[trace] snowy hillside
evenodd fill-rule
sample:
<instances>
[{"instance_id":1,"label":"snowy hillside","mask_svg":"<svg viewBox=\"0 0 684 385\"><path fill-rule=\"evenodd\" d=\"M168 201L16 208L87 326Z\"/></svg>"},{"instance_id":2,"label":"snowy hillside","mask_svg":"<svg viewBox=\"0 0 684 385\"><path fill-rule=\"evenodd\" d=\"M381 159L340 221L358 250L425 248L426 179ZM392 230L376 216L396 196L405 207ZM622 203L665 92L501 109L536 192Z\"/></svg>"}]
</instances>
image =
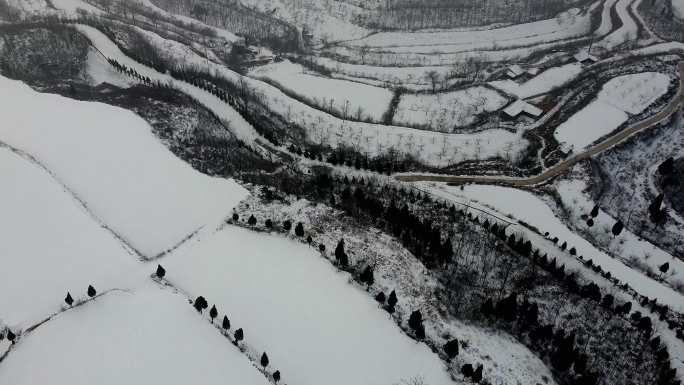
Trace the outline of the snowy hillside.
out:
<instances>
[{"instance_id":1,"label":"snowy hillside","mask_svg":"<svg viewBox=\"0 0 684 385\"><path fill-rule=\"evenodd\" d=\"M218 384L253 385L681 385L684 377L684 2L673 0L0 0L0 385Z\"/></svg>"},{"instance_id":2,"label":"snowy hillside","mask_svg":"<svg viewBox=\"0 0 684 385\"><path fill-rule=\"evenodd\" d=\"M204 225L219 221L229 214L230 209L246 194L232 181L209 178L198 173L176 158L153 137L147 124L133 114L101 104L77 102L54 95L39 94L18 82L0 78L3 102L0 111L5 120L0 130L0 140L29 154L46 167L86 205L98 219L109 226L129 245L146 258L152 258L170 249Z\"/></svg>"}]
</instances>

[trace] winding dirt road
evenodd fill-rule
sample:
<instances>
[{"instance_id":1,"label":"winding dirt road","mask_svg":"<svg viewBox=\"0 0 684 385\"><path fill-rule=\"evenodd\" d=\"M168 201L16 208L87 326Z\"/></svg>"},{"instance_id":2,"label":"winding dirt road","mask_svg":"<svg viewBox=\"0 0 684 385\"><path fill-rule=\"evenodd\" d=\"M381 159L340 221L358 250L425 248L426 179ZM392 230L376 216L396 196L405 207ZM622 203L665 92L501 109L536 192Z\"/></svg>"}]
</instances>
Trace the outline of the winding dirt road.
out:
<instances>
[{"instance_id":1,"label":"winding dirt road","mask_svg":"<svg viewBox=\"0 0 684 385\"><path fill-rule=\"evenodd\" d=\"M585 151L562 161L546 170L540 174L527 178L472 176L426 175L395 175L396 180L407 182L427 181L442 182L487 184L500 184L517 187L538 185L564 173L576 164L594 156L629 138L634 135L657 125L678 111L684 104L684 62L679 62L679 71L680 85L676 95L668 105L658 113L632 125L599 143L595 144Z\"/></svg>"}]
</instances>

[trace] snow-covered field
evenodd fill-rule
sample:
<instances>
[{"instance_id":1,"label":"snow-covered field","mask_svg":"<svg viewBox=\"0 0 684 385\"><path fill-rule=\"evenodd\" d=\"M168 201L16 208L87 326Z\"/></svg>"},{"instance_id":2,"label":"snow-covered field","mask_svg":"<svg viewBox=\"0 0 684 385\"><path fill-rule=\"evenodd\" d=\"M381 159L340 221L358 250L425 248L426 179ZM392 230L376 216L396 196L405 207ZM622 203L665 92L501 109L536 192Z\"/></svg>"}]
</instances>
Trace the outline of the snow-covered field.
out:
<instances>
[{"instance_id":1,"label":"snow-covered field","mask_svg":"<svg viewBox=\"0 0 684 385\"><path fill-rule=\"evenodd\" d=\"M579 152L600 138L611 133L630 118L629 116L641 113L660 97L667 92L671 79L663 73L646 72L616 77L605 84L595 100L587 106L572 116L555 130L554 134L564 151L570 151Z\"/></svg>"},{"instance_id":2,"label":"snow-covered field","mask_svg":"<svg viewBox=\"0 0 684 385\"><path fill-rule=\"evenodd\" d=\"M431 82L428 76L429 72L436 72L440 79L444 79L447 75L453 71L453 66L427 66L409 67L377 66L358 64L352 64L333 60L329 58L321 57L315 58L316 64L323 66L332 72L334 77L342 77L351 79L369 84L381 85L385 86L388 84L403 87L414 91L429 90L431 87Z\"/></svg>"},{"instance_id":3,"label":"snow-covered field","mask_svg":"<svg viewBox=\"0 0 684 385\"><path fill-rule=\"evenodd\" d=\"M444 364L423 344L418 344L401 333L394 323L363 290L350 288L348 275L338 271L315 251L302 244L276 236L269 236L230 226L214 234L198 238L187 243L163 260L169 281L194 296L203 295L210 304L216 304L220 314L227 314L235 328L244 327L246 342L256 349L267 351L273 365L287 374L288 383L304 385L311 384L367 384L390 385L419 376L429 384L435 385L451 383Z\"/></svg>"},{"instance_id":4,"label":"snow-covered field","mask_svg":"<svg viewBox=\"0 0 684 385\"><path fill-rule=\"evenodd\" d=\"M619 259L612 257L595 247L589 242L570 229L556 216L551 208L540 198L530 192L504 187L488 185L466 185L462 191L459 187L452 187L440 184L422 184L432 192L443 198L460 202L478 202L485 211L494 211L518 220L521 220L535 227L542 233L549 232L549 238L558 237L561 243L567 241L568 249L575 247L578 255L583 256L585 260L591 259L614 277L628 284L638 292L650 298L658 298L658 302L666 304L679 311L684 311L684 296L665 285L628 266ZM543 242L543 237L517 224L510 231L517 233L523 233L531 239L536 247L552 246L542 252L548 252L550 256L564 257L564 261L571 259L570 255L551 245L550 241Z\"/></svg>"},{"instance_id":5,"label":"snow-covered field","mask_svg":"<svg viewBox=\"0 0 684 385\"><path fill-rule=\"evenodd\" d=\"M490 85L523 99L534 96L547 93L571 80L577 76L582 72L582 65L579 63L571 63L556 67L550 68L531 79L523 83L519 83L511 79L490 82Z\"/></svg>"},{"instance_id":6,"label":"snow-covered field","mask_svg":"<svg viewBox=\"0 0 684 385\"><path fill-rule=\"evenodd\" d=\"M3 124L0 128L0 140L29 153L45 166L86 204L94 215L109 226L130 245L146 257L153 257L171 248L202 226L219 221L245 196L246 192L232 181L204 176L175 156L158 141L145 121L129 111L103 104L81 102L55 95L38 93L21 83L0 76L0 114L3 118Z\"/></svg>"},{"instance_id":7,"label":"snow-covered field","mask_svg":"<svg viewBox=\"0 0 684 385\"><path fill-rule=\"evenodd\" d=\"M507 104L509 100L490 88L480 86L446 93L426 94L406 94L402 95L394 116L393 124L424 127L443 132L452 132L455 127L464 126L473 122L478 114L499 110Z\"/></svg>"},{"instance_id":8,"label":"snow-covered field","mask_svg":"<svg viewBox=\"0 0 684 385\"><path fill-rule=\"evenodd\" d=\"M110 233L93 221L82 205L42 168L5 147L0 147L0 199L0 233L5 235L0 243L0 254L3 266L0 272L0 322L15 328L24 328L59 310L64 303L63 299L69 290L75 300L86 297L86 288L91 284L100 290L115 288L127 288L133 279L141 277L136 271L139 267L138 261L123 248Z\"/></svg>"},{"instance_id":9,"label":"snow-covered field","mask_svg":"<svg viewBox=\"0 0 684 385\"><path fill-rule=\"evenodd\" d=\"M590 13L581 13L576 9L571 9L552 19L545 20L495 29L468 31L459 30L455 31L414 32L380 32L359 40L355 40L345 43L352 47L367 47L371 49L382 49L397 53L434 53L438 52L449 53L479 50L488 50L523 46L577 37L589 33L591 25Z\"/></svg>"},{"instance_id":10,"label":"snow-covered field","mask_svg":"<svg viewBox=\"0 0 684 385\"><path fill-rule=\"evenodd\" d=\"M615 8L618 16L622 22L622 25L596 44L596 48L602 48L606 50L611 50L624 43L630 40L635 40L638 36L638 27L636 21L631 16L628 9L633 0L619 0L617 3Z\"/></svg>"},{"instance_id":11,"label":"snow-covered field","mask_svg":"<svg viewBox=\"0 0 684 385\"><path fill-rule=\"evenodd\" d=\"M224 338L187 303L186 299L169 291L146 287L134 292L111 292L91 302L63 313L33 331L18 344L2 363L3 368L0 372L0 384L17 385L50 384L89 385L108 385L152 383L175 385L185 385L198 382L255 385L268 385L268 381L239 350Z\"/></svg>"},{"instance_id":12,"label":"snow-covered field","mask_svg":"<svg viewBox=\"0 0 684 385\"><path fill-rule=\"evenodd\" d=\"M672 6L674 14L680 19L684 20L684 0L672 0Z\"/></svg>"},{"instance_id":13,"label":"snow-covered field","mask_svg":"<svg viewBox=\"0 0 684 385\"><path fill-rule=\"evenodd\" d=\"M376 122L382 121L383 114L388 110L393 94L387 89L349 81L328 78L321 75L310 73L302 66L286 60L282 62L270 64L256 68L249 73L251 77L269 80L289 91L304 98L307 102L326 110L332 109L338 114L351 118L364 120L369 119Z\"/></svg>"}]
</instances>

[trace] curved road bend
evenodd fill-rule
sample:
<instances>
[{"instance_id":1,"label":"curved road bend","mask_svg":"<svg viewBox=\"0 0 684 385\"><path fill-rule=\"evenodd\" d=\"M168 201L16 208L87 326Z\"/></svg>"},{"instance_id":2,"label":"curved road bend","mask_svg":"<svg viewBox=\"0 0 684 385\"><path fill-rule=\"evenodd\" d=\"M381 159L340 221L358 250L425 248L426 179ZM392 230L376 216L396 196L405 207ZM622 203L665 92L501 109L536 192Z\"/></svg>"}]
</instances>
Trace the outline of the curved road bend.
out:
<instances>
[{"instance_id":1,"label":"curved road bend","mask_svg":"<svg viewBox=\"0 0 684 385\"><path fill-rule=\"evenodd\" d=\"M585 151L562 161L535 176L527 178L472 176L426 175L395 175L396 180L407 182L427 181L442 182L487 184L492 183L521 187L538 185L563 173L579 162L592 157L602 152L636 134L655 126L669 117L684 105L684 62L680 62L678 66L679 70L680 86L678 92L669 105L658 113L629 127L594 145Z\"/></svg>"}]
</instances>

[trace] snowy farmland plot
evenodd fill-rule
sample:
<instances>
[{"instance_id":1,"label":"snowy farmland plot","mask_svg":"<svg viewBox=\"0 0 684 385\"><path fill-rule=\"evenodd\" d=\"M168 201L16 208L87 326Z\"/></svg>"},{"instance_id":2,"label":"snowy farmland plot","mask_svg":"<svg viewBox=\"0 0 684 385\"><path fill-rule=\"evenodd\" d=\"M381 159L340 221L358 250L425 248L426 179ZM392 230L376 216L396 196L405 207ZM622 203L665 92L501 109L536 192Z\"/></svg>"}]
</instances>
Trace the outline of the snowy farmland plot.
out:
<instances>
[{"instance_id":1,"label":"snowy farmland plot","mask_svg":"<svg viewBox=\"0 0 684 385\"><path fill-rule=\"evenodd\" d=\"M0 77L0 115L5 119L0 129L0 140L33 156L79 197L100 220L108 225L125 241L145 257L151 258L171 248L203 226L220 220L229 214L230 209L247 193L232 181L204 176L176 157L155 138L146 122L130 112L102 104L78 102L55 95L37 93L19 82Z\"/></svg>"},{"instance_id":2,"label":"snowy farmland plot","mask_svg":"<svg viewBox=\"0 0 684 385\"><path fill-rule=\"evenodd\" d=\"M462 90L444 93L430 94L406 94L402 95L396 110L393 123L397 125L405 125L426 128L442 132L453 132L455 128L467 125L473 122L479 114L496 111L504 107L510 100L489 88L480 86Z\"/></svg>"},{"instance_id":3,"label":"snowy farmland plot","mask_svg":"<svg viewBox=\"0 0 684 385\"><path fill-rule=\"evenodd\" d=\"M310 73L301 65L287 61L283 61L256 68L249 74L254 77L272 82L285 91L293 94L310 104L326 111L332 111L336 114L348 118L358 120L370 120L376 122L380 122L387 111L393 95L391 91L386 89L349 81L328 78L318 74Z\"/></svg>"},{"instance_id":4,"label":"snowy farmland plot","mask_svg":"<svg viewBox=\"0 0 684 385\"><path fill-rule=\"evenodd\" d=\"M0 0L0 385L117 385L121 384L342 385L680 385L684 379L684 229L680 207L683 112L684 45L679 28L684 20L684 2L675 0ZM522 104L534 107L515 115Z\"/></svg>"},{"instance_id":5,"label":"snowy farmland plot","mask_svg":"<svg viewBox=\"0 0 684 385\"><path fill-rule=\"evenodd\" d=\"M26 385L44 383L79 385L137 383L190 384L201 379L208 382L253 385L266 385L270 382L236 348L200 317L181 295L146 286L135 291L125 292L111 292L93 301L58 315L26 336L13 350L2 363L0 378L1 384Z\"/></svg>"},{"instance_id":6,"label":"snowy farmland plot","mask_svg":"<svg viewBox=\"0 0 684 385\"><path fill-rule=\"evenodd\" d=\"M128 288L135 278L139 278L137 261L114 237L91 218L83 206L48 173L29 159L16 154L5 147L0 147L0 207L0 232L7 235L0 244L0 255L3 267L0 272L0 322L15 328L27 327L59 310L68 290L76 301L86 297L86 289L91 283L101 290L116 288Z\"/></svg>"},{"instance_id":7,"label":"snowy farmland plot","mask_svg":"<svg viewBox=\"0 0 684 385\"><path fill-rule=\"evenodd\" d=\"M605 84L594 101L571 117L556 129L554 135L565 151L573 151L578 152L602 137L611 133L628 120L631 115L636 115L645 110L660 97L666 93L670 84L670 78L665 74L648 72L617 77Z\"/></svg>"},{"instance_id":8,"label":"snowy farmland plot","mask_svg":"<svg viewBox=\"0 0 684 385\"><path fill-rule=\"evenodd\" d=\"M167 270L167 279L193 297L203 295L210 305L215 304L221 314L227 314L235 328L244 328L245 342L255 349L267 351L273 365L287 374L288 382L300 384L336 384L366 383L390 385L421 376L427 384L451 384L444 363L424 345L416 343L401 333L394 323L363 290L350 287L348 274L339 272L312 249L293 241L274 236L268 236L229 226L213 235L191 241L162 260ZM338 370L341 361L348 370Z\"/></svg>"}]
</instances>

